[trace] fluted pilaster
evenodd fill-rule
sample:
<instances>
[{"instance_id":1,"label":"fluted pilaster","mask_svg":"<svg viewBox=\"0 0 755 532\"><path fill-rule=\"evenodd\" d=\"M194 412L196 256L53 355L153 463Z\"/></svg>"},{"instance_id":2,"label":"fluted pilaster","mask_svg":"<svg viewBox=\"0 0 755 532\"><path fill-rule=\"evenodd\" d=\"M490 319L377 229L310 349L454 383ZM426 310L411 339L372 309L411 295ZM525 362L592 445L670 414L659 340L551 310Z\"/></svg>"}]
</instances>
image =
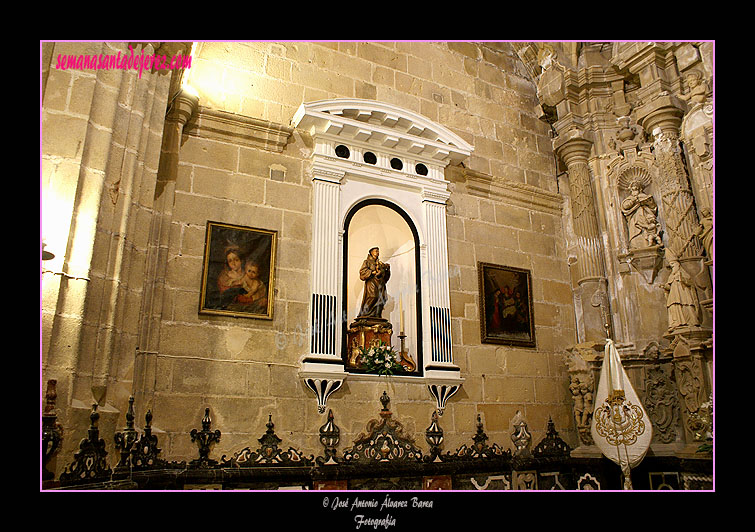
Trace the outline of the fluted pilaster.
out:
<instances>
[{"instance_id":1,"label":"fluted pilaster","mask_svg":"<svg viewBox=\"0 0 755 532\"><path fill-rule=\"evenodd\" d=\"M570 186L572 206L572 215L575 233L579 241L577 266L579 270L578 280L581 282L586 279L603 278L604 272L599 231L594 198L589 171L588 160L592 143L586 139L577 137L568 140L558 148L558 154L567 166Z\"/></svg>"},{"instance_id":2,"label":"fluted pilaster","mask_svg":"<svg viewBox=\"0 0 755 532\"><path fill-rule=\"evenodd\" d=\"M427 282L430 304L430 324L431 328L432 358L432 363L452 363L451 341L450 300L448 277L448 255L446 235L445 203L439 203L435 200L425 198L423 204L426 218L428 233L427 251L428 255L428 277Z\"/></svg>"},{"instance_id":3,"label":"fluted pilaster","mask_svg":"<svg viewBox=\"0 0 755 532\"><path fill-rule=\"evenodd\" d=\"M311 344L310 355L323 356L340 360L337 353L340 348L340 327L338 299L338 268L333 265L339 264L339 233L338 220L339 198L339 181L342 175L331 172L319 172L315 169L313 179L314 208L313 213L312 303Z\"/></svg>"},{"instance_id":4,"label":"fluted pilaster","mask_svg":"<svg viewBox=\"0 0 755 532\"><path fill-rule=\"evenodd\" d=\"M577 314L579 334L582 341L602 341L611 330L611 324L602 247L588 161L592 146L591 142L576 131L570 131L553 146L567 167L571 200L572 223L577 240L576 253L576 277L575 298L578 303Z\"/></svg>"}]
</instances>

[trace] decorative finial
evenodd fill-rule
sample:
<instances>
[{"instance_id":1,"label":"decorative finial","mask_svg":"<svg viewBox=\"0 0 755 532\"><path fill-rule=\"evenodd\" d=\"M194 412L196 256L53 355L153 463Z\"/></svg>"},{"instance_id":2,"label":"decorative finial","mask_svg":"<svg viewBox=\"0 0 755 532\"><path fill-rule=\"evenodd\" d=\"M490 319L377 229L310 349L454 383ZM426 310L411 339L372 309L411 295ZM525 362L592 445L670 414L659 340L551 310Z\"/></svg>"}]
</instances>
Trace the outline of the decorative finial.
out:
<instances>
[{"instance_id":1,"label":"decorative finial","mask_svg":"<svg viewBox=\"0 0 755 532\"><path fill-rule=\"evenodd\" d=\"M387 394L387 391L384 391L380 399L381 404L383 405L383 409L382 410L386 412L389 411L388 406L390 403L390 398Z\"/></svg>"}]
</instances>

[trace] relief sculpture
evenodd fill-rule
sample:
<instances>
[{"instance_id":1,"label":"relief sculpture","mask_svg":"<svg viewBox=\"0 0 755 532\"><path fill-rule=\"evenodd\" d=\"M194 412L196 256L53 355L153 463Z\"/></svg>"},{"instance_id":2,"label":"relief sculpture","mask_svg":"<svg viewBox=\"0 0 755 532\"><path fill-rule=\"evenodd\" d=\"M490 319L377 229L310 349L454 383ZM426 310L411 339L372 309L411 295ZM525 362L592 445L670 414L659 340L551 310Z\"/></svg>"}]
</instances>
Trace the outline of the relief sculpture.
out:
<instances>
[{"instance_id":1,"label":"relief sculpture","mask_svg":"<svg viewBox=\"0 0 755 532\"><path fill-rule=\"evenodd\" d=\"M621 210L626 220L629 233L629 249L644 248L663 244L659 235L659 224L657 219L658 207L653 197L645 192L643 183L639 181L634 181L629 185L630 193L622 202Z\"/></svg>"}]
</instances>

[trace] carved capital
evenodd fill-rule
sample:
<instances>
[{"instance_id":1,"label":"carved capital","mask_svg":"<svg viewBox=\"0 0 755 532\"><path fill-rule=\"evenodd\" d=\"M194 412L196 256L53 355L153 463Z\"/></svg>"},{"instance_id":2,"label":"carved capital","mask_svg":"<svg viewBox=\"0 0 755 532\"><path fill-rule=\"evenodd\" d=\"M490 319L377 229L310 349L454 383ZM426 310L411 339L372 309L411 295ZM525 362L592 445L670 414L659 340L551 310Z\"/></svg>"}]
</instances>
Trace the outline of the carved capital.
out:
<instances>
[{"instance_id":1,"label":"carved capital","mask_svg":"<svg viewBox=\"0 0 755 532\"><path fill-rule=\"evenodd\" d=\"M591 151L592 142L584 137L584 136L579 130L573 129L562 135L560 135L554 144L554 148L559 156L563 160L567 167L580 162L586 163Z\"/></svg>"},{"instance_id":2,"label":"carved capital","mask_svg":"<svg viewBox=\"0 0 755 532\"><path fill-rule=\"evenodd\" d=\"M168 119L176 121L182 129L197 111L199 100L199 95L191 87L183 87L176 95L170 109Z\"/></svg>"},{"instance_id":3,"label":"carved capital","mask_svg":"<svg viewBox=\"0 0 755 532\"><path fill-rule=\"evenodd\" d=\"M659 132L676 138L679 136L679 131L684 114L684 105L682 101L670 94L664 94L637 108L636 113L637 119L645 131L657 136Z\"/></svg>"}]
</instances>

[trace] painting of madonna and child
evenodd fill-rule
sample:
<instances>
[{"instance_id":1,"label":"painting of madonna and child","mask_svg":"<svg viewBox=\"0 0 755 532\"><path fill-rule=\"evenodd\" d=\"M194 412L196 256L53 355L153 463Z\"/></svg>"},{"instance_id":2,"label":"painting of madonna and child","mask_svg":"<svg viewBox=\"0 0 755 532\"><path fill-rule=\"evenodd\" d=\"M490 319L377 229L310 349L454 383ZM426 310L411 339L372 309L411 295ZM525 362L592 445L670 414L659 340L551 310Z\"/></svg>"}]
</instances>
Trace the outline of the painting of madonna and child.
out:
<instances>
[{"instance_id":1,"label":"painting of madonna and child","mask_svg":"<svg viewBox=\"0 0 755 532\"><path fill-rule=\"evenodd\" d=\"M483 343L491 343L530 347L535 347L535 332L534 328L531 275L528 270L485 263L478 263L479 285L482 311L481 316L481 338Z\"/></svg>"},{"instance_id":2,"label":"painting of madonna and child","mask_svg":"<svg viewBox=\"0 0 755 532\"><path fill-rule=\"evenodd\" d=\"M257 229L214 222L208 222L206 235L200 306L199 313L265 319L272 319L274 271L277 233L271 230Z\"/></svg>"}]
</instances>

